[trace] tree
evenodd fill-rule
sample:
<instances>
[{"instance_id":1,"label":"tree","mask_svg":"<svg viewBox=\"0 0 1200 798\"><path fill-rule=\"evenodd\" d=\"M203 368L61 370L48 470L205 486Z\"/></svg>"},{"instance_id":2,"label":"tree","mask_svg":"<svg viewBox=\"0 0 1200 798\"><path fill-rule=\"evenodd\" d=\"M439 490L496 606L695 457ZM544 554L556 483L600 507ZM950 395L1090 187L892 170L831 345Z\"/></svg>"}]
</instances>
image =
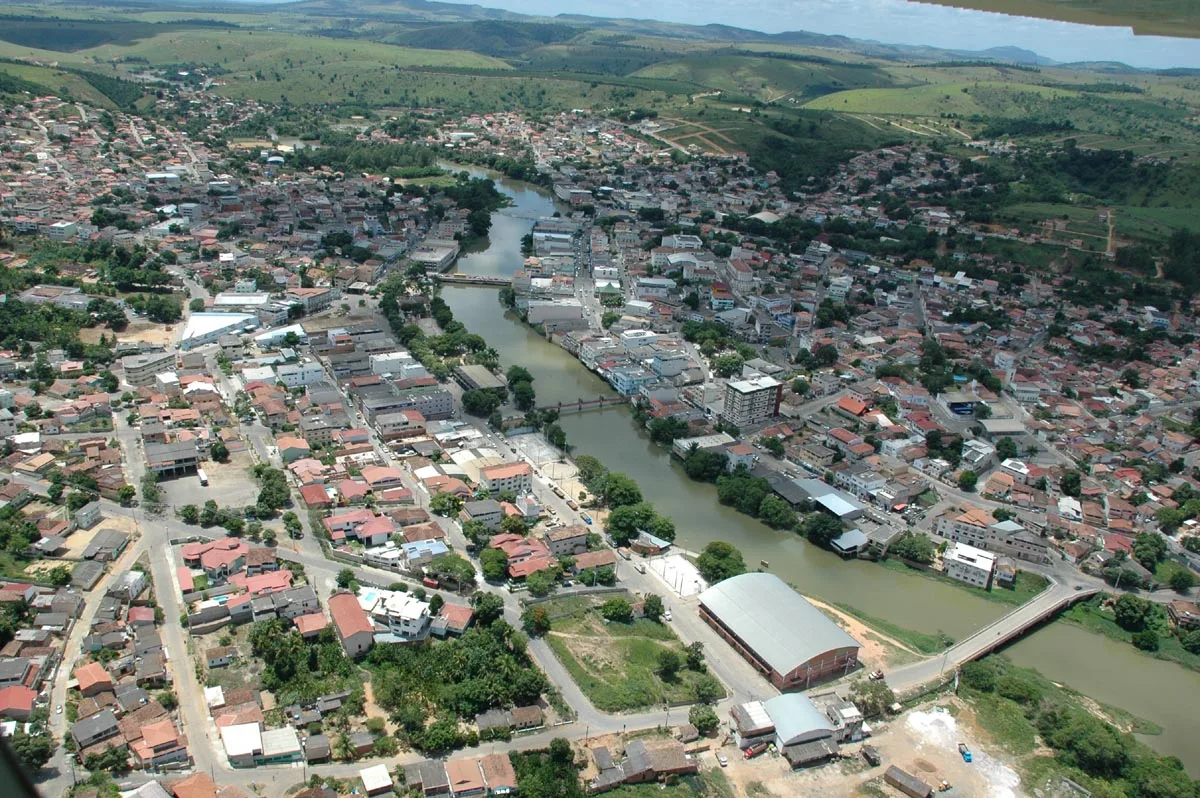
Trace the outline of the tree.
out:
<instances>
[{"instance_id":1,"label":"tree","mask_svg":"<svg viewBox=\"0 0 1200 798\"><path fill-rule=\"evenodd\" d=\"M672 648L665 648L659 652L656 661L656 671L663 680L669 682L675 681L684 664L684 660L678 651Z\"/></svg>"},{"instance_id":2,"label":"tree","mask_svg":"<svg viewBox=\"0 0 1200 798\"><path fill-rule=\"evenodd\" d=\"M429 611L431 616L439 615L445 604L445 600L441 594L434 594L429 601Z\"/></svg>"},{"instance_id":3,"label":"tree","mask_svg":"<svg viewBox=\"0 0 1200 798\"><path fill-rule=\"evenodd\" d=\"M714 373L719 377L728 378L737 374L741 371L744 361L740 354L734 353L718 356L711 361Z\"/></svg>"},{"instance_id":4,"label":"tree","mask_svg":"<svg viewBox=\"0 0 1200 798\"><path fill-rule=\"evenodd\" d=\"M336 578L336 583L339 588L349 588L351 584L355 581L355 574L350 568L344 568L338 571Z\"/></svg>"},{"instance_id":5,"label":"tree","mask_svg":"<svg viewBox=\"0 0 1200 798\"><path fill-rule=\"evenodd\" d=\"M126 507L131 506L136 497L136 490L132 486L124 485L118 490L118 499L121 506Z\"/></svg>"},{"instance_id":6,"label":"tree","mask_svg":"<svg viewBox=\"0 0 1200 798\"><path fill-rule=\"evenodd\" d=\"M44 734L28 734L19 728L9 740L12 750L29 775L34 775L50 761L55 748L50 737Z\"/></svg>"},{"instance_id":7,"label":"tree","mask_svg":"<svg viewBox=\"0 0 1200 798\"><path fill-rule=\"evenodd\" d=\"M720 682L712 675L708 673L703 673L694 678L693 685L694 695L698 702L710 704L716 702L725 697L726 693Z\"/></svg>"},{"instance_id":8,"label":"tree","mask_svg":"<svg viewBox=\"0 0 1200 798\"><path fill-rule=\"evenodd\" d=\"M690 722L697 730L702 735L706 736L716 731L720 724L719 718L713 708L704 704L697 704L690 708L688 717Z\"/></svg>"},{"instance_id":9,"label":"tree","mask_svg":"<svg viewBox=\"0 0 1200 798\"><path fill-rule=\"evenodd\" d=\"M428 573L440 580L459 585L466 585L473 584L476 576L475 569L469 561L460 555L450 552L433 558L427 568Z\"/></svg>"},{"instance_id":10,"label":"tree","mask_svg":"<svg viewBox=\"0 0 1200 798\"><path fill-rule=\"evenodd\" d=\"M439 493L431 498L429 505L430 509L436 514L445 517L449 517L455 515L461 510L464 503L463 499L455 494L451 493Z\"/></svg>"},{"instance_id":11,"label":"tree","mask_svg":"<svg viewBox=\"0 0 1200 798\"><path fill-rule=\"evenodd\" d=\"M178 699L176 695L173 691L168 690L161 693L156 697L165 710L170 711L178 706Z\"/></svg>"},{"instance_id":12,"label":"tree","mask_svg":"<svg viewBox=\"0 0 1200 798\"><path fill-rule=\"evenodd\" d=\"M970 492L974 490L977 484L978 476L973 470L968 469L961 472L958 478L958 485L961 490Z\"/></svg>"},{"instance_id":13,"label":"tree","mask_svg":"<svg viewBox=\"0 0 1200 798\"><path fill-rule=\"evenodd\" d=\"M807 516L802 526L803 533L808 540L815 545L823 547L828 547L832 540L839 536L843 532L842 524L836 519L822 512L813 512Z\"/></svg>"},{"instance_id":14,"label":"tree","mask_svg":"<svg viewBox=\"0 0 1200 798\"><path fill-rule=\"evenodd\" d=\"M522 614L522 625L527 634L533 637L540 637L551 630L551 621L547 611L542 605L535 605L526 608Z\"/></svg>"},{"instance_id":15,"label":"tree","mask_svg":"<svg viewBox=\"0 0 1200 798\"><path fill-rule=\"evenodd\" d=\"M889 547L889 553L901 558L926 565L935 561L936 555L936 547L930 537L924 533L918 533L906 532Z\"/></svg>"},{"instance_id":16,"label":"tree","mask_svg":"<svg viewBox=\"0 0 1200 798\"><path fill-rule=\"evenodd\" d=\"M762 498L758 508L757 515L759 519L772 528L781 529L790 528L796 523L796 514L785 500L773 494L768 494Z\"/></svg>"},{"instance_id":17,"label":"tree","mask_svg":"<svg viewBox=\"0 0 1200 798\"><path fill-rule=\"evenodd\" d=\"M87 756L84 762L84 767L88 770L94 772L102 770L112 772L124 772L129 770L128 750L114 747L103 752Z\"/></svg>"},{"instance_id":18,"label":"tree","mask_svg":"<svg viewBox=\"0 0 1200 798\"><path fill-rule=\"evenodd\" d=\"M643 607L643 616L647 619L654 622L659 622L664 612L664 605L661 597L656 594L647 594L644 600Z\"/></svg>"},{"instance_id":19,"label":"tree","mask_svg":"<svg viewBox=\"0 0 1200 798\"><path fill-rule=\"evenodd\" d=\"M47 491L47 497L52 503L57 504L61 502L64 491L65 490L64 485L57 483L51 484Z\"/></svg>"},{"instance_id":20,"label":"tree","mask_svg":"<svg viewBox=\"0 0 1200 798\"><path fill-rule=\"evenodd\" d=\"M1187 594L1196 583L1196 579L1192 572L1186 569L1181 567L1170 576L1168 583L1172 589L1181 594Z\"/></svg>"},{"instance_id":21,"label":"tree","mask_svg":"<svg viewBox=\"0 0 1200 798\"><path fill-rule=\"evenodd\" d=\"M511 386L516 383L523 382L533 383L534 379L533 375L525 368L519 365L511 365L505 373L506 382Z\"/></svg>"},{"instance_id":22,"label":"tree","mask_svg":"<svg viewBox=\"0 0 1200 798\"><path fill-rule=\"evenodd\" d=\"M505 517L501 522L501 530L503 533L524 536L528 533L528 527L524 517L517 515L511 515Z\"/></svg>"},{"instance_id":23,"label":"tree","mask_svg":"<svg viewBox=\"0 0 1200 798\"><path fill-rule=\"evenodd\" d=\"M607 620L613 622L628 623L633 620L633 611L631 605L627 600L620 598L614 598L605 602L599 609L601 616Z\"/></svg>"},{"instance_id":24,"label":"tree","mask_svg":"<svg viewBox=\"0 0 1200 798\"><path fill-rule=\"evenodd\" d=\"M494 593L486 592L477 592L471 601L474 611L476 627L488 627L503 616L504 606L502 598Z\"/></svg>"},{"instance_id":25,"label":"tree","mask_svg":"<svg viewBox=\"0 0 1200 798\"><path fill-rule=\"evenodd\" d=\"M1181 642L1183 646L1189 653L1196 654L1200 654L1200 629L1186 633L1181 638Z\"/></svg>"},{"instance_id":26,"label":"tree","mask_svg":"<svg viewBox=\"0 0 1200 798\"><path fill-rule=\"evenodd\" d=\"M1145 629L1132 635L1131 641L1134 646L1140 650L1150 652L1158 651L1160 644L1158 633L1151 629Z\"/></svg>"},{"instance_id":27,"label":"tree","mask_svg":"<svg viewBox=\"0 0 1200 798\"><path fill-rule=\"evenodd\" d=\"M462 404L465 411L475 416L486 417L499 408L502 403L501 397L491 390L468 390L462 394Z\"/></svg>"},{"instance_id":28,"label":"tree","mask_svg":"<svg viewBox=\"0 0 1200 798\"><path fill-rule=\"evenodd\" d=\"M1166 542L1162 535L1156 532L1142 532L1135 537L1132 548L1134 559L1149 570L1154 571L1156 566L1166 558L1168 551Z\"/></svg>"},{"instance_id":29,"label":"tree","mask_svg":"<svg viewBox=\"0 0 1200 798\"><path fill-rule=\"evenodd\" d=\"M540 598L549 595L554 585L554 579L550 572L546 570L540 570L529 575L526 579L526 584L532 596Z\"/></svg>"},{"instance_id":30,"label":"tree","mask_svg":"<svg viewBox=\"0 0 1200 798\"><path fill-rule=\"evenodd\" d=\"M524 381L514 383L510 383L510 387L515 405L519 410L526 411L531 409L535 406L536 398L536 394L531 382Z\"/></svg>"},{"instance_id":31,"label":"tree","mask_svg":"<svg viewBox=\"0 0 1200 798\"><path fill-rule=\"evenodd\" d=\"M997 680L998 670L993 662L985 660L966 663L961 670L961 677L964 684L972 689L982 692L991 692L995 690Z\"/></svg>"},{"instance_id":32,"label":"tree","mask_svg":"<svg viewBox=\"0 0 1200 798\"><path fill-rule=\"evenodd\" d=\"M503 550L496 548L486 548L480 554L480 561L484 578L491 582L498 582L504 580L507 574L508 562L507 554Z\"/></svg>"},{"instance_id":33,"label":"tree","mask_svg":"<svg viewBox=\"0 0 1200 798\"><path fill-rule=\"evenodd\" d=\"M276 546L277 542L277 536L275 531L271 529L266 529L262 534L262 541L265 546L270 547Z\"/></svg>"},{"instance_id":34,"label":"tree","mask_svg":"<svg viewBox=\"0 0 1200 798\"><path fill-rule=\"evenodd\" d=\"M181 519L185 524L194 525L198 523L200 514L199 509L194 505L189 504L180 508L179 513Z\"/></svg>"},{"instance_id":35,"label":"tree","mask_svg":"<svg viewBox=\"0 0 1200 798\"><path fill-rule=\"evenodd\" d=\"M688 422L672 417L654 418L649 425L649 429L651 440L657 443L668 444L688 433Z\"/></svg>"},{"instance_id":36,"label":"tree","mask_svg":"<svg viewBox=\"0 0 1200 798\"><path fill-rule=\"evenodd\" d=\"M1012 438L1006 437L1002 437L997 443L996 447L998 457L1002 460L1015 458L1019 454L1016 442Z\"/></svg>"},{"instance_id":37,"label":"tree","mask_svg":"<svg viewBox=\"0 0 1200 798\"><path fill-rule=\"evenodd\" d=\"M47 575L48 580L55 586L64 586L70 583L71 579L71 570L64 565L58 565L49 570Z\"/></svg>"},{"instance_id":38,"label":"tree","mask_svg":"<svg viewBox=\"0 0 1200 798\"><path fill-rule=\"evenodd\" d=\"M1131 594L1122 594L1114 603L1114 613L1117 624L1127 631L1140 631L1144 626L1151 608L1149 602Z\"/></svg>"},{"instance_id":39,"label":"tree","mask_svg":"<svg viewBox=\"0 0 1200 798\"><path fill-rule=\"evenodd\" d=\"M731 544L723 541L714 541L707 544L697 559L697 567L701 574L711 585L728 578L746 572L746 567L741 552Z\"/></svg>"},{"instance_id":40,"label":"tree","mask_svg":"<svg viewBox=\"0 0 1200 798\"><path fill-rule=\"evenodd\" d=\"M1081 492L1081 476L1080 472L1075 470L1064 473L1060 481L1060 489L1062 493L1068 496L1078 497Z\"/></svg>"},{"instance_id":41,"label":"tree","mask_svg":"<svg viewBox=\"0 0 1200 798\"><path fill-rule=\"evenodd\" d=\"M891 688L882 680L875 681L859 678L852 681L850 693L851 700L866 717L873 717L883 714L895 701L895 696Z\"/></svg>"},{"instance_id":42,"label":"tree","mask_svg":"<svg viewBox=\"0 0 1200 798\"><path fill-rule=\"evenodd\" d=\"M229 459L229 450L224 442L217 440L212 443L209 450L210 457L216 462L221 463L226 463Z\"/></svg>"},{"instance_id":43,"label":"tree","mask_svg":"<svg viewBox=\"0 0 1200 798\"><path fill-rule=\"evenodd\" d=\"M686 664L689 670L697 671L701 671L705 670L704 659L703 644L698 641L686 645L685 652Z\"/></svg>"},{"instance_id":44,"label":"tree","mask_svg":"<svg viewBox=\"0 0 1200 798\"><path fill-rule=\"evenodd\" d=\"M802 378L795 378L790 385L791 391L801 396L807 395L811 389L810 383L806 380Z\"/></svg>"},{"instance_id":45,"label":"tree","mask_svg":"<svg viewBox=\"0 0 1200 798\"><path fill-rule=\"evenodd\" d=\"M761 438L761 442L765 450L772 454L775 457L779 458L783 457L785 450L784 443L774 436Z\"/></svg>"},{"instance_id":46,"label":"tree","mask_svg":"<svg viewBox=\"0 0 1200 798\"><path fill-rule=\"evenodd\" d=\"M616 508L637 504L643 501L642 493L636 482L625 474L617 472L609 472L605 477L602 495L605 502L609 507Z\"/></svg>"}]
</instances>

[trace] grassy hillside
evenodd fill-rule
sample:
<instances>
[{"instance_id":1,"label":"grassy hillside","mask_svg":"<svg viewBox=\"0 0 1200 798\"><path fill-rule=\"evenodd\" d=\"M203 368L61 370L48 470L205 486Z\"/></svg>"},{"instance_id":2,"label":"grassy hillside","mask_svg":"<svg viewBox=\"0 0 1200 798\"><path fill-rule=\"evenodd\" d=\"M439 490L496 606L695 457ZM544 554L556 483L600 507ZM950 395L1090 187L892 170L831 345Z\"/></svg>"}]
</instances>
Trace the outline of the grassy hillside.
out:
<instances>
[{"instance_id":1,"label":"grassy hillside","mask_svg":"<svg viewBox=\"0 0 1200 798\"><path fill-rule=\"evenodd\" d=\"M843 63L797 56L777 57L733 54L701 53L647 67L636 72L637 76L684 80L716 90L765 102L797 101L848 90L897 85L892 76L872 65Z\"/></svg>"},{"instance_id":2,"label":"grassy hillside","mask_svg":"<svg viewBox=\"0 0 1200 798\"><path fill-rule=\"evenodd\" d=\"M455 23L418 29L387 37L386 42L417 48L466 50L495 57L512 57L541 46L570 40L580 33L581 29L564 25L532 23L520 23L496 20Z\"/></svg>"},{"instance_id":3,"label":"grassy hillside","mask_svg":"<svg viewBox=\"0 0 1200 798\"><path fill-rule=\"evenodd\" d=\"M33 94L51 94L65 98L69 98L98 107L115 109L118 105L79 74L53 68L22 64L0 63L0 93L13 95L29 92Z\"/></svg>"}]
</instances>

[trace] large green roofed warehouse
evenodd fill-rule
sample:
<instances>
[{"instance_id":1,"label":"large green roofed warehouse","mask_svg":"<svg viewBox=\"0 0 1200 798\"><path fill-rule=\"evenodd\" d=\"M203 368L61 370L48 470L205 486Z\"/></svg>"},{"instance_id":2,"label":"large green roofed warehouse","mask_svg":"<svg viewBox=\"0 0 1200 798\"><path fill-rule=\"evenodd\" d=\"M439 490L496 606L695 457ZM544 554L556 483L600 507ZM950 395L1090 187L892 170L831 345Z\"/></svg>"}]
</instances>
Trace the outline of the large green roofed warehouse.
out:
<instances>
[{"instance_id":1,"label":"large green roofed warehouse","mask_svg":"<svg viewBox=\"0 0 1200 798\"><path fill-rule=\"evenodd\" d=\"M700 616L762 674L781 691L805 689L818 681L844 675L857 666L860 643L776 576L766 573L747 573L724 580L700 594Z\"/></svg>"}]
</instances>

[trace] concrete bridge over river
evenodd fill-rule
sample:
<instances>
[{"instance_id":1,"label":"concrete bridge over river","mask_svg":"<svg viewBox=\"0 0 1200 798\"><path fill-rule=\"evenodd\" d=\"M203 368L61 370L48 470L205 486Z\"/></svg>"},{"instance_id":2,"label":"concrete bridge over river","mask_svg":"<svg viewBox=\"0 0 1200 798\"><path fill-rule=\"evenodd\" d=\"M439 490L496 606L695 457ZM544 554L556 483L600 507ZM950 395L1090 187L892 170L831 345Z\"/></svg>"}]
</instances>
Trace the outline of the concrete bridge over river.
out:
<instances>
[{"instance_id":1,"label":"concrete bridge over river","mask_svg":"<svg viewBox=\"0 0 1200 798\"><path fill-rule=\"evenodd\" d=\"M968 662L978 659L1016 639L1075 603L1088 598L1101 591L1095 587L1079 588L1055 582L1037 596L955 644L941 655L895 669L887 675L887 683L898 693L924 685Z\"/></svg>"}]
</instances>

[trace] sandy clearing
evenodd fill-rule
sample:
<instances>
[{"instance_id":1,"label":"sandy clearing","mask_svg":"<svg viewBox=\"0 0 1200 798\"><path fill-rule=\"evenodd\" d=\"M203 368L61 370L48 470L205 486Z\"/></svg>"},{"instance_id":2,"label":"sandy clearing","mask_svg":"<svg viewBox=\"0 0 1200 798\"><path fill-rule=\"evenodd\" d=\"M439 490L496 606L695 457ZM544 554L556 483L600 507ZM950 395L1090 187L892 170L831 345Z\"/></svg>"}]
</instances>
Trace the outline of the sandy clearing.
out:
<instances>
[{"instance_id":1,"label":"sandy clearing","mask_svg":"<svg viewBox=\"0 0 1200 798\"><path fill-rule=\"evenodd\" d=\"M858 657L866 669L882 668L904 662L909 662L921 655L894 638L889 637L869 627L860 621L817 599L806 597L808 601L831 617L849 634L863 644Z\"/></svg>"}]
</instances>

